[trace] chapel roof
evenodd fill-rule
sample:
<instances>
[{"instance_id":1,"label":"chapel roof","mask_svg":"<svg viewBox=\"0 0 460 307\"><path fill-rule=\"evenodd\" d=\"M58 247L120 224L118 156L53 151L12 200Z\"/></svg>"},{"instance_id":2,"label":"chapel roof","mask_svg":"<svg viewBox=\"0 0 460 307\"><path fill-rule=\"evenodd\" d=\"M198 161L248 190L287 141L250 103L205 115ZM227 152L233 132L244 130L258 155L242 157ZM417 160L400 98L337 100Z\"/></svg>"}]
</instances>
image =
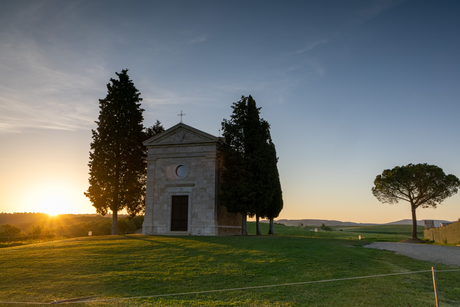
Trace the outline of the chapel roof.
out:
<instances>
[{"instance_id":1,"label":"chapel roof","mask_svg":"<svg viewBox=\"0 0 460 307\"><path fill-rule=\"evenodd\" d=\"M173 145L191 144L198 143L221 143L222 139L180 122L174 126L144 141L143 144L146 146Z\"/></svg>"}]
</instances>

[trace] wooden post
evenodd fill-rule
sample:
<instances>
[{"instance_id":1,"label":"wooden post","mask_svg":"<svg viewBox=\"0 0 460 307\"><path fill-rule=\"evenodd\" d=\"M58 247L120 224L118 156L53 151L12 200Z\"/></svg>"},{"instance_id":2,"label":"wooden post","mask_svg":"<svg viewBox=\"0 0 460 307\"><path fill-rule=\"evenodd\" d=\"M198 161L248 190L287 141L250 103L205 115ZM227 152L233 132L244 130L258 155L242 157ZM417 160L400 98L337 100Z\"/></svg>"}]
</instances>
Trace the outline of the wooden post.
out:
<instances>
[{"instance_id":1,"label":"wooden post","mask_svg":"<svg viewBox=\"0 0 460 307\"><path fill-rule=\"evenodd\" d=\"M436 307L439 307L439 303L436 284L436 279L435 270L433 266L432 268L432 272L434 288L435 297L436 303Z\"/></svg>"}]
</instances>

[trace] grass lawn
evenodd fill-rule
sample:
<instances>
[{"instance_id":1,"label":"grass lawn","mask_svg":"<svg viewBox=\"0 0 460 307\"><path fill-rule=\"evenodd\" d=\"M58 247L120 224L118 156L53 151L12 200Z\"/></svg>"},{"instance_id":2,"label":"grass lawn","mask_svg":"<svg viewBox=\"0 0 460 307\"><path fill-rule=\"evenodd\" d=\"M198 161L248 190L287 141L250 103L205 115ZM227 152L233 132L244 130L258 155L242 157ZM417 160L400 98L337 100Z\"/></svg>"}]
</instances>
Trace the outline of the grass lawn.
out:
<instances>
[{"instance_id":1,"label":"grass lawn","mask_svg":"<svg viewBox=\"0 0 460 307\"><path fill-rule=\"evenodd\" d=\"M398 242L411 237L412 233L412 225L381 225L369 226L347 227L336 227L332 226L333 231L324 231L318 226L308 226L300 227L275 224L275 234L280 235L303 236L319 238L332 238L341 239L358 240L360 234L364 240L368 241L391 242ZM248 222L248 234L256 234L255 226L255 222ZM268 234L268 223L260 223L260 226L262 234ZM423 239L423 226L418 226L417 231L419 238ZM318 229L318 234L313 231L316 228ZM340 228L344 231L339 231Z\"/></svg>"},{"instance_id":2,"label":"grass lawn","mask_svg":"<svg viewBox=\"0 0 460 307\"><path fill-rule=\"evenodd\" d=\"M416 260L387 251L363 248L367 242L343 238L315 237L291 235L232 237L165 237L137 235L86 237L4 248L0 248L0 302L49 302L77 297L96 296L98 300L178 293L313 281L414 271L430 270L432 265L438 270L453 268L447 266ZM434 306L434 298L431 272L413 274L255 289L151 298L93 302L89 306L324 306ZM460 306L460 272L437 272L437 280L441 306ZM288 227L277 225L276 232L294 231Z\"/></svg>"}]
</instances>

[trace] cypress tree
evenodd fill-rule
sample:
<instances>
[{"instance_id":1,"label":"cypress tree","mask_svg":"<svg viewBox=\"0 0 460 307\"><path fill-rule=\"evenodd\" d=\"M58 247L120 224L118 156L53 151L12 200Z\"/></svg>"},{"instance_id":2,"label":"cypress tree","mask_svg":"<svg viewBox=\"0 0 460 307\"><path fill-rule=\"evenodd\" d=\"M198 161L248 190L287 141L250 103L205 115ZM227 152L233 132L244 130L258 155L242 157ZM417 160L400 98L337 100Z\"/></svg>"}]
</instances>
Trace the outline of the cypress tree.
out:
<instances>
[{"instance_id":1,"label":"cypress tree","mask_svg":"<svg viewBox=\"0 0 460 307\"><path fill-rule=\"evenodd\" d=\"M142 142L145 138L144 128L142 123L143 119L140 94L127 74L128 69L116 74L119 80L110 78L111 83L107 84L108 95L99 101L100 112L97 123L97 129L92 131L92 139L89 164L90 174L89 182L90 186L85 194L90 200L98 213L104 216L110 210L113 216L112 221L112 235L117 235L117 221L118 211L126 209L131 218L143 210L145 193L146 169L146 153Z\"/></svg>"},{"instance_id":2,"label":"cypress tree","mask_svg":"<svg viewBox=\"0 0 460 307\"><path fill-rule=\"evenodd\" d=\"M268 234L274 234L274 218L278 217L279 214L283 208L283 204L282 193L278 170L277 165L278 159L276 155L276 151L275 146L270 137L267 147L266 153L268 157L268 172L269 188L273 194L269 204L266 206L266 210L263 215L269 219L269 229Z\"/></svg>"},{"instance_id":3,"label":"cypress tree","mask_svg":"<svg viewBox=\"0 0 460 307\"><path fill-rule=\"evenodd\" d=\"M242 214L242 235L247 235L247 226L246 221L250 205L250 194L246 181L249 176L248 171L245 166L245 147L244 132L242 128L244 121L247 107L243 98L232 105L233 113L230 120L225 119L222 123L223 136L226 142L220 147L220 154L222 161L223 168L219 199L222 205L226 207L228 212Z\"/></svg>"},{"instance_id":4,"label":"cypress tree","mask_svg":"<svg viewBox=\"0 0 460 307\"><path fill-rule=\"evenodd\" d=\"M255 100L250 96L244 97L232 105L233 113L230 120L224 120L222 124L223 134L225 141L221 149L223 165L223 169L220 198L221 203L226 206L229 212L241 213L243 217L242 223L243 235L247 235L246 218L256 216L256 233L260 235L259 219L267 216L269 212L269 206L273 205L275 194L273 164L276 169L276 151L273 157L273 148L269 131L270 127L267 121L260 118L260 108L257 108ZM278 215L274 213L271 210L270 216Z\"/></svg>"}]
</instances>

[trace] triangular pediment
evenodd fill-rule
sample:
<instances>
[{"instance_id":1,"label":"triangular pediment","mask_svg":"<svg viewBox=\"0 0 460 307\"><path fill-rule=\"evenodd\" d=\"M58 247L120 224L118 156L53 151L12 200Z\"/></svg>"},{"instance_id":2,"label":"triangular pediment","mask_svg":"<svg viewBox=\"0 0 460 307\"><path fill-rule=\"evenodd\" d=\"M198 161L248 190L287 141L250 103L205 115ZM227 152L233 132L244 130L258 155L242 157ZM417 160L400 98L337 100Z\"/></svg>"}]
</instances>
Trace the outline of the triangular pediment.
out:
<instances>
[{"instance_id":1,"label":"triangular pediment","mask_svg":"<svg viewBox=\"0 0 460 307\"><path fill-rule=\"evenodd\" d=\"M182 123L180 123L150 138L143 142L145 146L168 145L177 145L184 144L199 143L220 142L220 138L216 137L212 135L187 125Z\"/></svg>"}]
</instances>

